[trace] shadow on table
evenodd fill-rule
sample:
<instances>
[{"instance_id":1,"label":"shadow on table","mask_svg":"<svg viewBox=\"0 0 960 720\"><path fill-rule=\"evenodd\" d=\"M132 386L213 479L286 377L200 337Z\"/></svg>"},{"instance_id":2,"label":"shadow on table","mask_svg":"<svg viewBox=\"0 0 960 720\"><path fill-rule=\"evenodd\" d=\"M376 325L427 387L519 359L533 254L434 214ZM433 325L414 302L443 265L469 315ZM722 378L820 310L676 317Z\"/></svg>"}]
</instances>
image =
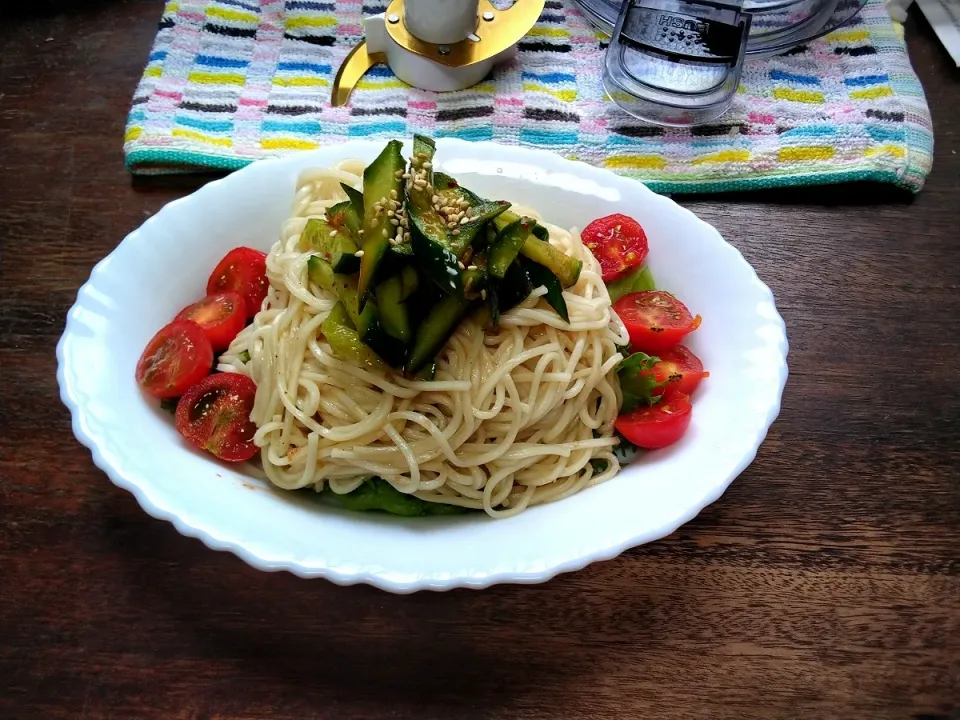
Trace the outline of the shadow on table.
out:
<instances>
[{"instance_id":1,"label":"shadow on table","mask_svg":"<svg viewBox=\"0 0 960 720\"><path fill-rule=\"evenodd\" d=\"M171 654L170 637L177 638L173 654L185 668L192 662L228 666L232 676L296 692L309 704L336 702L358 707L371 702L415 709L480 707L495 715L498 708L538 701L552 688L574 697L578 689L610 684L619 673L645 674L646 648L669 646L697 613L683 586L666 589L624 582L624 567L648 551L644 547L629 552L630 556L532 586L502 585L488 589L392 595L367 586L339 587L324 580L302 580L286 573L259 573L229 554L212 552L130 507L131 498L118 493L102 510L110 526L111 551L121 558L126 579L126 599L142 616L138 624L167 639L164 654Z\"/></svg>"}]
</instances>

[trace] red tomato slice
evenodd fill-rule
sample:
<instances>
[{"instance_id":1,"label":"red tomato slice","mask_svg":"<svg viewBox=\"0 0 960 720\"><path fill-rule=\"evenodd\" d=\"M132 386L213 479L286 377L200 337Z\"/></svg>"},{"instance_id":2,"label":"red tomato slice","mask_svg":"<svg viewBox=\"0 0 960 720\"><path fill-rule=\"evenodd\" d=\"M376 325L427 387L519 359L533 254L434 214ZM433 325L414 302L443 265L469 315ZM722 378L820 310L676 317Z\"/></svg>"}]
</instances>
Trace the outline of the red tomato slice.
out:
<instances>
[{"instance_id":1,"label":"red tomato slice","mask_svg":"<svg viewBox=\"0 0 960 720\"><path fill-rule=\"evenodd\" d=\"M204 299L185 308L176 316L176 320L187 320L195 322L202 327L216 353L225 350L246 324L246 307L244 298L236 292L229 291L210 295Z\"/></svg>"},{"instance_id":2,"label":"red tomato slice","mask_svg":"<svg viewBox=\"0 0 960 720\"><path fill-rule=\"evenodd\" d=\"M246 304L246 318L252 318L258 312L267 293L269 285L266 275L266 257L265 253L246 247L239 247L230 251L218 264L209 278L206 290L208 295L226 291L238 292L244 299Z\"/></svg>"},{"instance_id":3,"label":"red tomato slice","mask_svg":"<svg viewBox=\"0 0 960 720\"><path fill-rule=\"evenodd\" d=\"M688 334L699 326L702 319L699 315L693 317L685 305L667 291L642 291L623 296L612 306L626 327L630 337L632 350L657 355L673 348Z\"/></svg>"},{"instance_id":4,"label":"red tomato slice","mask_svg":"<svg viewBox=\"0 0 960 720\"><path fill-rule=\"evenodd\" d=\"M178 432L196 447L207 450L220 459L231 462L248 460L256 454L257 448L253 440L257 427L250 419L256 392L256 384L248 376L236 373L216 373L205 378L188 389L178 402L175 421Z\"/></svg>"},{"instance_id":5,"label":"red tomato slice","mask_svg":"<svg viewBox=\"0 0 960 720\"><path fill-rule=\"evenodd\" d=\"M614 214L593 221L585 227L581 234L583 242L600 263L603 281L608 283L630 270L640 266L648 255L648 243L644 230L634 219L621 214Z\"/></svg>"},{"instance_id":6,"label":"red tomato slice","mask_svg":"<svg viewBox=\"0 0 960 720\"><path fill-rule=\"evenodd\" d=\"M650 372L654 380L659 383L667 383L662 390L665 398L672 397L677 393L689 396L696 390L702 379L708 377L709 373L704 371L702 363L699 358L695 355L684 345L678 345L672 349L663 353L659 356L660 360Z\"/></svg>"},{"instance_id":7,"label":"red tomato slice","mask_svg":"<svg viewBox=\"0 0 960 720\"><path fill-rule=\"evenodd\" d=\"M692 416L692 407L687 396L679 393L651 407L644 406L618 416L615 422L615 428L623 437L639 447L647 449L658 449L671 445L681 438L689 426Z\"/></svg>"},{"instance_id":8,"label":"red tomato slice","mask_svg":"<svg viewBox=\"0 0 960 720\"><path fill-rule=\"evenodd\" d=\"M209 340L201 327L193 322L177 320L162 328L151 340L138 361L135 373L136 381L146 393L158 398L174 398L180 396L191 386L209 374L213 361L213 350Z\"/></svg>"}]
</instances>

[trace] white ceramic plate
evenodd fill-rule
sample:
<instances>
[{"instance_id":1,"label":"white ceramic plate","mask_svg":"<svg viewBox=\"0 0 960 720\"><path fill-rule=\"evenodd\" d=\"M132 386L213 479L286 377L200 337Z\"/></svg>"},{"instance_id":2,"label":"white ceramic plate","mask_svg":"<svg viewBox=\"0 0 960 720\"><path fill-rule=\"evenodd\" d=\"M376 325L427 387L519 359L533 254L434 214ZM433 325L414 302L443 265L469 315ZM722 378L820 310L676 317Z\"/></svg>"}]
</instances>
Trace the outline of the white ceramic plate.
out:
<instances>
[{"instance_id":1,"label":"white ceramic plate","mask_svg":"<svg viewBox=\"0 0 960 720\"><path fill-rule=\"evenodd\" d=\"M288 570L302 577L323 577L340 584L365 582L393 592L462 587L482 588L500 582L540 582L667 535L713 501L753 459L778 411L787 374L785 329L770 292L743 258L716 230L670 200L652 193L639 183L546 152L442 139L438 144L438 166L480 194L534 206L553 224L582 227L596 217L619 211L640 220L650 240L649 263L660 287L670 290L705 319L689 343L712 374L695 394L692 427L676 446L643 455L611 481L559 502L534 508L510 519L492 520L481 514L466 517L407 519L343 511L295 494L276 491L180 441L171 417L137 389L133 368L147 341L183 307L203 296L208 273L229 249L242 244L269 250L289 210L296 179L300 170L352 157L373 160L383 142L355 142L254 164L164 207L95 267L70 313L57 351L61 397L72 413L74 432L114 483L132 492L149 515L171 521L182 534L199 538L212 549L229 550L262 570Z\"/></svg>"}]
</instances>

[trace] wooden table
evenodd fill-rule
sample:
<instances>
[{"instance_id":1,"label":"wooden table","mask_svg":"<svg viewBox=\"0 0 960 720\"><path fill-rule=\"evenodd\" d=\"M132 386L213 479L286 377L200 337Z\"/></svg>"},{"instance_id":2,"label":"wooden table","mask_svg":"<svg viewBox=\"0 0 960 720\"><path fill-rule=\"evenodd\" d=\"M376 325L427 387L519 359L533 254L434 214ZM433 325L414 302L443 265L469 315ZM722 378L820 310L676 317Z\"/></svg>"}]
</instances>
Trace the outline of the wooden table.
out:
<instances>
[{"instance_id":1,"label":"wooden table","mask_svg":"<svg viewBox=\"0 0 960 720\"><path fill-rule=\"evenodd\" d=\"M85 2L78 8L47 2L30 17L0 19L0 551L0 718L677 718L960 719L960 155L960 76L921 17L907 23L911 55L932 106L937 142L933 174L916 199L885 187L851 187L681 200L738 246L773 290L789 329L791 373L781 415L754 463L713 506L668 538L539 586L401 596L254 571L232 555L213 552L142 512L130 495L112 486L71 434L69 415L57 396L54 350L68 308L93 265L148 216L197 182L132 183L123 166L120 138L130 98L156 29L158 2Z\"/></svg>"}]
</instances>

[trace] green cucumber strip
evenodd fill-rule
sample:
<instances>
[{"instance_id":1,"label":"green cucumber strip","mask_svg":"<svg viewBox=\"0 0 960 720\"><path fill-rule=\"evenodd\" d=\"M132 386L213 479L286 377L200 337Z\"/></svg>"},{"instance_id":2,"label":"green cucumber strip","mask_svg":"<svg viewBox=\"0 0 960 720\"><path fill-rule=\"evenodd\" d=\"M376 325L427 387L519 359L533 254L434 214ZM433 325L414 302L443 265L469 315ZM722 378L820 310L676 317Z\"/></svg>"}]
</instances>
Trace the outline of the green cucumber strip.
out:
<instances>
[{"instance_id":1,"label":"green cucumber strip","mask_svg":"<svg viewBox=\"0 0 960 720\"><path fill-rule=\"evenodd\" d=\"M531 260L549 269L560 281L564 288L569 287L576 283L582 268L582 262L567 255L548 242L541 241L529 236L521 248L520 253Z\"/></svg>"},{"instance_id":2,"label":"green cucumber strip","mask_svg":"<svg viewBox=\"0 0 960 720\"><path fill-rule=\"evenodd\" d=\"M530 234L533 223L529 218L518 218L517 220L503 228L499 233L489 252L488 271L491 275L499 279L503 279L509 267L513 263Z\"/></svg>"},{"instance_id":3,"label":"green cucumber strip","mask_svg":"<svg viewBox=\"0 0 960 720\"><path fill-rule=\"evenodd\" d=\"M562 285L555 275L545 267L523 257L523 265L534 288L544 285L547 291L545 298L563 320L569 323L568 309L564 298Z\"/></svg>"},{"instance_id":4,"label":"green cucumber strip","mask_svg":"<svg viewBox=\"0 0 960 720\"><path fill-rule=\"evenodd\" d=\"M336 356L342 360L357 363L368 368L380 371L385 371L385 365L376 353L362 341L359 334L350 325L349 315L342 302L338 302L321 325L321 331Z\"/></svg>"},{"instance_id":5,"label":"green cucumber strip","mask_svg":"<svg viewBox=\"0 0 960 720\"><path fill-rule=\"evenodd\" d=\"M616 302L620 297L634 292L647 291L651 291L656 289L655 282L651 271L645 264L614 280L607 284L607 288L612 302Z\"/></svg>"}]
</instances>

